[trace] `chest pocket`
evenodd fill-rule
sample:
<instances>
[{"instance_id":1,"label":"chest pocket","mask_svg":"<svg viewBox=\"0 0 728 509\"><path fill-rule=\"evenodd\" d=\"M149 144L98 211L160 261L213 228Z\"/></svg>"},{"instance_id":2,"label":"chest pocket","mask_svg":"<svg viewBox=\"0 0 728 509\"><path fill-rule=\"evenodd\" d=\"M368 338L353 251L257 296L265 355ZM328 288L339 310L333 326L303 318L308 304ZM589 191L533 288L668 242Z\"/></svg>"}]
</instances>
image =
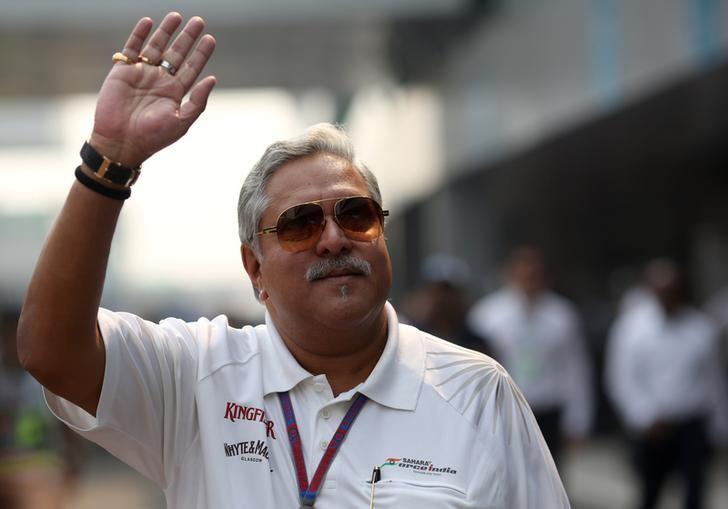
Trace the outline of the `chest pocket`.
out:
<instances>
[{"instance_id":1,"label":"chest pocket","mask_svg":"<svg viewBox=\"0 0 728 509\"><path fill-rule=\"evenodd\" d=\"M377 509L410 507L420 509L464 509L469 507L466 493L457 487L443 482L406 479L384 479L375 483L373 508ZM368 481L363 483L366 491L367 501L371 494L371 485Z\"/></svg>"}]
</instances>

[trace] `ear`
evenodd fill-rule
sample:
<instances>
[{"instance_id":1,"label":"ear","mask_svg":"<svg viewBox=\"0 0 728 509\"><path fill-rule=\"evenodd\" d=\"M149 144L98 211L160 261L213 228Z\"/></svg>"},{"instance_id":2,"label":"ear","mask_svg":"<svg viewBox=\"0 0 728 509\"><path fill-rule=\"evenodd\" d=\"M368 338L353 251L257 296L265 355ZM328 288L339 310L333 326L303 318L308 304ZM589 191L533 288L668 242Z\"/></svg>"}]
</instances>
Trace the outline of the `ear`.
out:
<instances>
[{"instance_id":1,"label":"ear","mask_svg":"<svg viewBox=\"0 0 728 509\"><path fill-rule=\"evenodd\" d=\"M241 256L244 268L250 279L254 287L260 290L262 286L261 277L261 264L253 250L249 246L241 245Z\"/></svg>"}]
</instances>

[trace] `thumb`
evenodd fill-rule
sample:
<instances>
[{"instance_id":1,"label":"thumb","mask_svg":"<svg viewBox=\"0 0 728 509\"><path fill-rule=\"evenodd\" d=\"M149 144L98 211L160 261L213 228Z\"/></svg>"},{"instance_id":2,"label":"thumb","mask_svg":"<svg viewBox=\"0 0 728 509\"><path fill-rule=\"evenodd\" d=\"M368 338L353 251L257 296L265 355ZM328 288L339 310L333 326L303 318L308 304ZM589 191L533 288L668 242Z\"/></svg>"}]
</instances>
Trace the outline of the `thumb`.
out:
<instances>
[{"instance_id":1,"label":"thumb","mask_svg":"<svg viewBox=\"0 0 728 509\"><path fill-rule=\"evenodd\" d=\"M205 109L210 94L217 82L215 76L208 76L196 84L190 91L188 100L182 104L179 111L180 119L187 129L191 126Z\"/></svg>"}]
</instances>

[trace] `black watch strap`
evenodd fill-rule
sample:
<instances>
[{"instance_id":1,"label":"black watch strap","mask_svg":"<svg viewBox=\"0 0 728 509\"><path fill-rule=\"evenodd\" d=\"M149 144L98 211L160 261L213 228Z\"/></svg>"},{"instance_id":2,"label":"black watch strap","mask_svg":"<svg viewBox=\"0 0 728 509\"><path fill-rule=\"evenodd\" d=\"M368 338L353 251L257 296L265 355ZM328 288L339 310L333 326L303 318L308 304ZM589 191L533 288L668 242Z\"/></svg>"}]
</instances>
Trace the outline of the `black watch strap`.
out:
<instances>
[{"instance_id":1,"label":"black watch strap","mask_svg":"<svg viewBox=\"0 0 728 509\"><path fill-rule=\"evenodd\" d=\"M135 183L138 178L141 171L141 167L131 168L124 166L119 163L112 161L98 153L88 142L85 142L80 152L81 157L84 163L95 173L97 177L108 182L128 188Z\"/></svg>"}]
</instances>

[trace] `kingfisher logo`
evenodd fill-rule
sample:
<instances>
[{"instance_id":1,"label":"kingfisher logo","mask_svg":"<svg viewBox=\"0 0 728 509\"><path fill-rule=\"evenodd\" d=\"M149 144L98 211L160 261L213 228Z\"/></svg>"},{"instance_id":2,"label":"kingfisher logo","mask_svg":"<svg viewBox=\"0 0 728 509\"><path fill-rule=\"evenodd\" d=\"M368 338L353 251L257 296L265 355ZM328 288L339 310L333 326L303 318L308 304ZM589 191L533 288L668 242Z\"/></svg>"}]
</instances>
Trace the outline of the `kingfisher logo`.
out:
<instances>
[{"instance_id":1,"label":"kingfisher logo","mask_svg":"<svg viewBox=\"0 0 728 509\"><path fill-rule=\"evenodd\" d=\"M435 465L432 461L419 459L390 457L386 459L380 468L389 467L393 467L398 469L411 470L415 473L430 475L439 475L446 474L453 475L457 474L457 470L446 466Z\"/></svg>"},{"instance_id":2,"label":"kingfisher logo","mask_svg":"<svg viewBox=\"0 0 728 509\"><path fill-rule=\"evenodd\" d=\"M239 420L248 421L260 422L264 424L266 428L266 436L275 440L276 438L273 421L268 418L265 411L257 407L241 405L233 402L227 402L224 415L224 419L234 422Z\"/></svg>"}]
</instances>

